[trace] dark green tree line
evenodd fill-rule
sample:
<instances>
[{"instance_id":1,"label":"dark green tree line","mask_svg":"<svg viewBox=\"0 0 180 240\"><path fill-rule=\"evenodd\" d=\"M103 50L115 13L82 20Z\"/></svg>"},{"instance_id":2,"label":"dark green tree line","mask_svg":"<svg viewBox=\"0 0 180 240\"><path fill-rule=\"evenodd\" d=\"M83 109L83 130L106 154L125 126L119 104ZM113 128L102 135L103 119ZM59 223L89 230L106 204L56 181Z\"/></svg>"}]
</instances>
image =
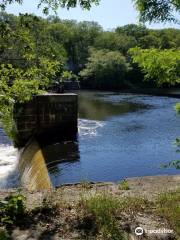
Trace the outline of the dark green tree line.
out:
<instances>
[{"instance_id":1,"label":"dark green tree line","mask_svg":"<svg viewBox=\"0 0 180 240\"><path fill-rule=\"evenodd\" d=\"M92 75L95 80L93 83L93 88L116 88L130 86L129 82L136 84L142 81L147 72L143 70L138 62L134 60L133 54L128 50L137 46L142 49L169 49L174 51L179 48L180 37L179 30L169 29L163 31L146 29L143 25L129 25L118 28L113 32L104 31L97 23L87 22L78 23L74 21L63 21L55 17L50 17L46 19L26 14L16 17L10 14L6 14L4 11L9 4L16 3L22 4L24 0L1 0L0 7L3 11L0 15L0 69L1 73L0 92L1 117L10 123L12 120L12 115L13 107L15 102L22 102L30 100L34 95L46 90L56 79L60 80L69 75L68 70L80 75L84 84L84 78L88 84L92 82ZM178 12L180 4L178 0L168 0L164 1L156 0L133 0L140 14L140 21L175 21L173 14L173 10ZM58 7L67 9L75 7L78 5L85 9L90 9L92 5L101 3L99 0L37 0L37 7L41 7L46 15L50 9L56 11ZM102 58L101 67L106 75L100 74L100 70L92 64L93 60L99 54ZM93 49L94 53L89 49Z\"/></svg>"}]
</instances>

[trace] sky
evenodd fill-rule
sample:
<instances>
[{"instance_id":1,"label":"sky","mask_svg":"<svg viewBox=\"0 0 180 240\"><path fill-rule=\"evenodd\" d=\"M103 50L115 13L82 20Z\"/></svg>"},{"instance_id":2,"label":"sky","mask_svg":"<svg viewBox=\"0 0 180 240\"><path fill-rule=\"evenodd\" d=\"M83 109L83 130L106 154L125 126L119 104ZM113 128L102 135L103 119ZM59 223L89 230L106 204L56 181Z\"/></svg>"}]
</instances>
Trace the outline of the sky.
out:
<instances>
[{"instance_id":1,"label":"sky","mask_svg":"<svg viewBox=\"0 0 180 240\"><path fill-rule=\"evenodd\" d=\"M74 9L67 10L65 9L58 9L57 15L62 19L71 19L79 21L94 21L99 23L106 30L112 30L118 26L122 26L124 25L133 23L138 24L138 13L133 5L132 0L101 0L100 5L98 6L93 6L90 11L82 10L79 6ZM38 0L34 0L28 1L29 0L24 0L23 5L13 4L9 6L6 10L8 13L12 13L16 15L20 13L33 13L39 16L44 16L41 9L37 9ZM158 29L171 27L180 28L178 25L170 23L167 24L159 23L157 24L146 24L147 27L152 28L156 28ZM50 14L54 14L51 11Z\"/></svg>"}]
</instances>

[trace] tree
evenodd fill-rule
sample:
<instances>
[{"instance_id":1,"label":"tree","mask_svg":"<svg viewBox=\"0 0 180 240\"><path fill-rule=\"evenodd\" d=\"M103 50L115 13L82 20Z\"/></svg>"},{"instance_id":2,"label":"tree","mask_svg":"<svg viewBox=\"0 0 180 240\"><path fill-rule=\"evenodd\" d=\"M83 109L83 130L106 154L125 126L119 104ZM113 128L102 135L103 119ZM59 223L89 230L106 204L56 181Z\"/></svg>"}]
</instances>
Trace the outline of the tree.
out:
<instances>
[{"instance_id":1,"label":"tree","mask_svg":"<svg viewBox=\"0 0 180 240\"><path fill-rule=\"evenodd\" d=\"M94 47L98 49L108 49L114 51L119 51L124 55L126 55L129 48L137 46L136 45L136 41L134 37L126 35L127 34L118 34L114 32L103 32L97 36L97 37L94 42Z\"/></svg>"},{"instance_id":2,"label":"tree","mask_svg":"<svg viewBox=\"0 0 180 240\"><path fill-rule=\"evenodd\" d=\"M154 35L155 34L150 33L149 34L144 36L139 39L138 46L144 49L153 48L160 48L161 46L161 39Z\"/></svg>"},{"instance_id":3,"label":"tree","mask_svg":"<svg viewBox=\"0 0 180 240\"><path fill-rule=\"evenodd\" d=\"M90 49L90 57L88 58L88 62L86 65L85 69L80 72L80 75L84 80L86 84L90 83L91 86L95 88L102 89L119 89L125 85L126 77L126 73L127 73L129 69L129 65L126 61L125 57L120 53L117 51L100 50L94 49Z\"/></svg>"},{"instance_id":4,"label":"tree","mask_svg":"<svg viewBox=\"0 0 180 240\"><path fill-rule=\"evenodd\" d=\"M58 51L56 56L53 43L47 40L46 45L42 44L45 37L43 33L39 34L39 20L31 16L27 15L28 16L20 16L17 20L15 25L14 25L7 21L7 17L0 18L0 28L1 32L0 39L0 119L7 134L12 138L14 130L13 115L13 110L15 103L23 103L32 99L34 95L41 93L48 87L52 80L60 72L62 75L62 54ZM26 17L28 17L28 24L31 18L32 24L28 25L26 23ZM61 59L58 57L60 53ZM45 39L48 39L47 34Z\"/></svg>"},{"instance_id":5,"label":"tree","mask_svg":"<svg viewBox=\"0 0 180 240\"><path fill-rule=\"evenodd\" d=\"M144 73L145 75L145 79L147 80L156 81L157 85L159 85L168 84L169 86L174 85L177 83L180 83L180 50L170 49L166 50L152 49L141 49L137 47L136 48L132 48L129 52L133 58L133 62L138 64Z\"/></svg>"},{"instance_id":6,"label":"tree","mask_svg":"<svg viewBox=\"0 0 180 240\"><path fill-rule=\"evenodd\" d=\"M140 19L143 23L148 21L152 22L165 21L177 21L177 20L173 13L176 12L174 11L179 12L180 10L180 1L178 0L132 0L135 4L136 7L140 14ZM93 4L97 5L99 4L101 0L37 0L38 7L44 6L43 10L45 14L48 14L48 11L50 8L55 11L60 7L63 8L67 8L67 9L76 7L77 5L81 6L81 8L89 10ZM6 6L15 2L21 4L23 3L23 0L2 0L0 4L0 8L5 11Z\"/></svg>"},{"instance_id":7,"label":"tree","mask_svg":"<svg viewBox=\"0 0 180 240\"><path fill-rule=\"evenodd\" d=\"M37 4L38 8L44 5L43 10L44 13L47 14L48 14L48 10L51 9L54 11L55 11L59 8L58 7L64 8L68 8L67 9L76 7L79 3L79 5L81 8L89 10L93 4L97 5L98 4L100 0L37 0ZM5 10L6 6L13 3L17 3L22 4L23 2L23 0L2 0L0 4L0 8L3 10Z\"/></svg>"},{"instance_id":8,"label":"tree","mask_svg":"<svg viewBox=\"0 0 180 240\"><path fill-rule=\"evenodd\" d=\"M145 27L146 26L133 24L129 24L127 25L126 25L122 27L117 27L115 31L119 34L124 34L128 36L134 37L137 42L138 40L138 39L148 34L149 30Z\"/></svg>"},{"instance_id":9,"label":"tree","mask_svg":"<svg viewBox=\"0 0 180 240\"><path fill-rule=\"evenodd\" d=\"M178 22L178 21L175 16L174 12L179 12L180 10L180 1L178 0L133 0L135 3L135 5L140 14L140 21L145 22L159 22L174 21Z\"/></svg>"}]
</instances>

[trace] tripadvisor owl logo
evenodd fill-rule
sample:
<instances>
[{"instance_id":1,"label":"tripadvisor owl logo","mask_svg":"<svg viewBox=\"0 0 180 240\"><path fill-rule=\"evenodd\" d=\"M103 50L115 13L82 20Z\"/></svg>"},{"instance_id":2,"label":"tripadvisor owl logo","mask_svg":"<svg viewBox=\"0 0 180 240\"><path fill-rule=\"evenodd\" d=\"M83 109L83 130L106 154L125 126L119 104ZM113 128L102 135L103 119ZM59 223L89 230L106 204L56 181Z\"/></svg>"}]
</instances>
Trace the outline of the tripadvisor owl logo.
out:
<instances>
[{"instance_id":1,"label":"tripadvisor owl logo","mask_svg":"<svg viewBox=\"0 0 180 240\"><path fill-rule=\"evenodd\" d=\"M158 229L143 229L142 227L139 227L135 228L135 234L138 236L140 236L144 234L144 233L147 234L173 234L173 230L171 229L164 229L166 228Z\"/></svg>"},{"instance_id":2,"label":"tripadvisor owl logo","mask_svg":"<svg viewBox=\"0 0 180 240\"><path fill-rule=\"evenodd\" d=\"M135 233L138 237L139 236L143 235L144 231L142 227L138 227L135 229Z\"/></svg>"}]
</instances>

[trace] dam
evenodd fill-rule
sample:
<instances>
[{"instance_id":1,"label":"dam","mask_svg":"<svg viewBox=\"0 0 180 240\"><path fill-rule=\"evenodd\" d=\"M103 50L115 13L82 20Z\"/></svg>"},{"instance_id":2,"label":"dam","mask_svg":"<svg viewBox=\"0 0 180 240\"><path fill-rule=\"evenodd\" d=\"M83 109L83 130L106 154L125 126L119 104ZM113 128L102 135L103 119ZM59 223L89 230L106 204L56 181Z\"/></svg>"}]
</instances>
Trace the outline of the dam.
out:
<instances>
[{"instance_id":1,"label":"dam","mask_svg":"<svg viewBox=\"0 0 180 240\"><path fill-rule=\"evenodd\" d=\"M14 113L14 117L17 131L15 142L16 145L19 149L19 169L21 185L25 187L29 190L35 190L46 189L51 188L52 185L49 176L46 164L46 157L43 151L43 146L50 145L54 143L58 143L64 141L71 141L76 139L77 131L78 107L78 98L76 94L69 93L61 94L52 94L48 94L40 95L36 96L33 100L27 103L22 105L16 106Z\"/></svg>"},{"instance_id":2,"label":"dam","mask_svg":"<svg viewBox=\"0 0 180 240\"><path fill-rule=\"evenodd\" d=\"M26 146L21 147L21 153L24 148L24 153L21 161L16 160L16 151L3 132L4 131L0 131L0 186L4 188L20 186L17 180L19 174L15 167L19 164L23 183L32 189L54 187L59 186L62 184L75 183L84 181L101 182L105 181L114 182L119 181L127 177L166 175L172 175L179 174L179 170L174 168L161 168L162 164L167 164L174 159L179 159L179 155L176 151L175 139L179 136L179 116L174 110L175 104L179 102L179 98L162 96L156 96L140 94L125 94L114 92L86 91L79 91L78 97L78 112L78 133L67 140L56 140L52 143L48 133L40 138L37 131L36 135L39 138L29 140L31 144L26 143ZM60 139L62 134L53 134ZM41 159L36 162L40 164L35 164L35 159ZM40 182L35 184L35 179L39 181ZM35 158L28 157L31 155L35 156ZM28 178L33 180L28 183Z\"/></svg>"},{"instance_id":3,"label":"dam","mask_svg":"<svg viewBox=\"0 0 180 240\"><path fill-rule=\"evenodd\" d=\"M54 141L71 139L76 136L77 132L78 105L78 99L76 94L69 93L61 94L53 94L49 94L37 95L33 100L27 103L15 106L14 114L14 118L17 130L15 142L17 147L22 147L26 145L30 138L34 137L42 141L50 139L54 139Z\"/></svg>"}]
</instances>

